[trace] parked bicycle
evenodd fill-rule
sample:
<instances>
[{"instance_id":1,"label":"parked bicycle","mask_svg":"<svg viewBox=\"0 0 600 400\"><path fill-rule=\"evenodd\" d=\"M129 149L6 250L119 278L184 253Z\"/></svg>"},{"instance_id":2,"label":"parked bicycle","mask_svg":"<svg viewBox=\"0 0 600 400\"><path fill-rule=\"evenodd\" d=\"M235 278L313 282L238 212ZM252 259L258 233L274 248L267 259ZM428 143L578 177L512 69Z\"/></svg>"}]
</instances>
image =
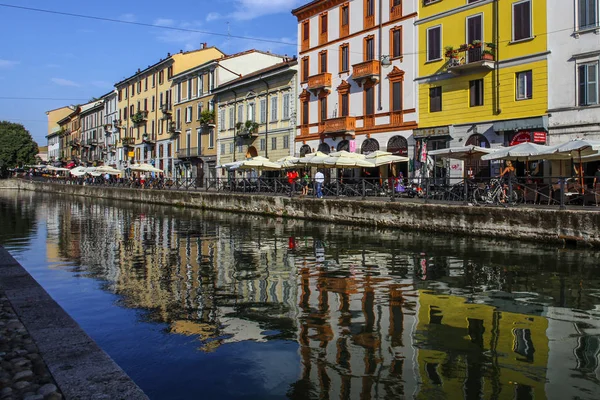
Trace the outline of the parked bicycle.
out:
<instances>
[{"instance_id":1,"label":"parked bicycle","mask_svg":"<svg viewBox=\"0 0 600 400\"><path fill-rule=\"evenodd\" d=\"M512 191L509 195L509 191L499 179L492 179L487 183L481 183L473 193L472 198L472 202L475 204L514 204L518 202L519 198L517 191Z\"/></svg>"}]
</instances>

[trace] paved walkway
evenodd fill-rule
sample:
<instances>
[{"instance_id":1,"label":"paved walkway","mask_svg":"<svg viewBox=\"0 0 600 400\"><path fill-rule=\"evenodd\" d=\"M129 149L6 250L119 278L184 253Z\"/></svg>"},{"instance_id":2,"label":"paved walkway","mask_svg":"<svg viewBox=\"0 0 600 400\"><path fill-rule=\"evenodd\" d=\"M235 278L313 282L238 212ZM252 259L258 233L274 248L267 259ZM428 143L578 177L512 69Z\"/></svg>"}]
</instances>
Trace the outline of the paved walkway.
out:
<instances>
[{"instance_id":1,"label":"paved walkway","mask_svg":"<svg viewBox=\"0 0 600 400\"><path fill-rule=\"evenodd\" d=\"M46 292L12 256L0 245L0 400L15 399L41 400L66 398L71 399L125 399L130 400L147 399L146 395Z\"/></svg>"}]
</instances>

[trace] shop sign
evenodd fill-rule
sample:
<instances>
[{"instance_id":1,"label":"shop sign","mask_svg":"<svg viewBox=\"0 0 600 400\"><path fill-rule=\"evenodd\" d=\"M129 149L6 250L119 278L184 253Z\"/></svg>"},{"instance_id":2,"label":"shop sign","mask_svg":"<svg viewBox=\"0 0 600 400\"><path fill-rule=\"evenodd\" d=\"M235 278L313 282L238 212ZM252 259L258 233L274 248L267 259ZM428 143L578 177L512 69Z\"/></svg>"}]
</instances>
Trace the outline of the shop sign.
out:
<instances>
[{"instance_id":1,"label":"shop sign","mask_svg":"<svg viewBox=\"0 0 600 400\"><path fill-rule=\"evenodd\" d=\"M509 144L511 146L527 142L531 142L531 136L529 132L527 131L521 131L515 135Z\"/></svg>"},{"instance_id":2,"label":"shop sign","mask_svg":"<svg viewBox=\"0 0 600 400\"><path fill-rule=\"evenodd\" d=\"M354 140L350 140L349 143L349 152L354 153L356 152L356 141Z\"/></svg>"},{"instance_id":3,"label":"shop sign","mask_svg":"<svg viewBox=\"0 0 600 400\"><path fill-rule=\"evenodd\" d=\"M446 136L450 135L450 126L445 126L443 127L423 128L415 129L413 132L413 138L423 138L439 136Z\"/></svg>"},{"instance_id":4,"label":"shop sign","mask_svg":"<svg viewBox=\"0 0 600 400\"><path fill-rule=\"evenodd\" d=\"M128 157L133 158L135 155L136 154L132 151L131 151L129 152L128 153Z\"/></svg>"},{"instance_id":5,"label":"shop sign","mask_svg":"<svg viewBox=\"0 0 600 400\"><path fill-rule=\"evenodd\" d=\"M546 142L547 136L546 132L542 132L533 132L533 141L534 143L538 143L545 144Z\"/></svg>"}]
</instances>

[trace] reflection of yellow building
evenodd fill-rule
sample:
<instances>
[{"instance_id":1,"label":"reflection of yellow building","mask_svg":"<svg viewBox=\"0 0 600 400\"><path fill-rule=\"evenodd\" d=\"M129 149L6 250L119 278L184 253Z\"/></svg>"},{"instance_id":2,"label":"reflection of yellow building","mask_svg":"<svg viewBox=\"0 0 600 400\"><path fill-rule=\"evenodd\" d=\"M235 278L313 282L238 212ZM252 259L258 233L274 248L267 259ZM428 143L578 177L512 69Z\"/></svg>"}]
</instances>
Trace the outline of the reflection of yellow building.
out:
<instances>
[{"instance_id":1,"label":"reflection of yellow building","mask_svg":"<svg viewBox=\"0 0 600 400\"><path fill-rule=\"evenodd\" d=\"M538 316L529 316L500 311L490 305L466 303L463 297L433 295L421 290L419 296L420 310L418 314L418 322L415 334L418 348L418 365L422 382L418 397L422 399L443 398L454 398L463 392L465 398L482 398L511 399L515 398L515 392L532 394L530 398L541 399L546 398L545 385L549 346L546 331L548 324L546 318Z\"/></svg>"}]
</instances>

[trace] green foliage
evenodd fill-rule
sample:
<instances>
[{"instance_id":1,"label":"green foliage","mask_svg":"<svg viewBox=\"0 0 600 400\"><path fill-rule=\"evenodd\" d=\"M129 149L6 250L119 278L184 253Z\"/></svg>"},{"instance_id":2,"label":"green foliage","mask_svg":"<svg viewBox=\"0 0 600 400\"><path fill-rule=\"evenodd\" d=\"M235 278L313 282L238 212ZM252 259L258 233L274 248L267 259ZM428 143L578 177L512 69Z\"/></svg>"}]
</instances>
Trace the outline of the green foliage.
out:
<instances>
[{"instance_id":1,"label":"green foliage","mask_svg":"<svg viewBox=\"0 0 600 400\"><path fill-rule=\"evenodd\" d=\"M28 131L20 124L13 123L6 121L0 121L0 170L35 163L35 158L38 152L38 147Z\"/></svg>"},{"instance_id":2,"label":"green foliage","mask_svg":"<svg viewBox=\"0 0 600 400\"><path fill-rule=\"evenodd\" d=\"M214 124L215 116L215 112L210 110L205 110L201 112L200 121L203 126L204 125L210 124Z\"/></svg>"}]
</instances>

